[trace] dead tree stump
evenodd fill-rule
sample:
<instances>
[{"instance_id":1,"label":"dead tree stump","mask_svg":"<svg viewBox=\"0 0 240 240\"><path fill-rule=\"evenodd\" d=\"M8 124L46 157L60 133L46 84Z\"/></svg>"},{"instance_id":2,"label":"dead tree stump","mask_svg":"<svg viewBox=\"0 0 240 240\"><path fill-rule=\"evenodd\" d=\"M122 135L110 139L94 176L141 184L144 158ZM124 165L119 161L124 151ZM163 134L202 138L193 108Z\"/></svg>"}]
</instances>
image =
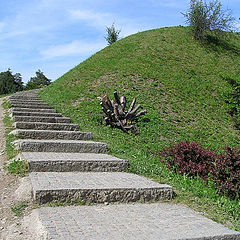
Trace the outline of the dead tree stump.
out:
<instances>
[{"instance_id":1,"label":"dead tree stump","mask_svg":"<svg viewBox=\"0 0 240 240\"><path fill-rule=\"evenodd\" d=\"M134 126L132 122L142 115L146 114L148 110L137 111L142 107L139 103L135 108L136 100L135 98L134 98L128 110L125 109L127 101L125 96L123 96L119 97L118 93L115 91L114 93L115 103L112 99L111 101L107 95L105 95L102 99L102 100L100 104L102 108L104 117L104 119L107 125L109 125L114 128L118 128L126 132L129 130L133 130Z\"/></svg>"}]
</instances>

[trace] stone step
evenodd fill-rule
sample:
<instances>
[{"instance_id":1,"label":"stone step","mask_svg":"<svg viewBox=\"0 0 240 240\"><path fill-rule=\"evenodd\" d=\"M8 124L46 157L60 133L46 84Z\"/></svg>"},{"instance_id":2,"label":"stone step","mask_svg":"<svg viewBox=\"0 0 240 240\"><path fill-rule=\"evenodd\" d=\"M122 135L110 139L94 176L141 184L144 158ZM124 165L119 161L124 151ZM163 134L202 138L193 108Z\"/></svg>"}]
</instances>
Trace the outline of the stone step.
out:
<instances>
[{"instance_id":1,"label":"stone step","mask_svg":"<svg viewBox=\"0 0 240 240\"><path fill-rule=\"evenodd\" d=\"M166 199L172 199L173 193L172 187L168 185L158 183L137 175L123 172L70 172L38 172L29 174L33 189L33 196L35 201L40 204L51 202L65 202L67 201L72 202L82 200L89 203L131 202L142 201L140 202L156 201Z\"/></svg>"},{"instance_id":2,"label":"stone step","mask_svg":"<svg viewBox=\"0 0 240 240\"><path fill-rule=\"evenodd\" d=\"M107 146L107 144L105 143L89 141L73 140L38 140L18 139L20 140L15 140L13 143L15 144L16 148L22 151L31 152L61 152L82 153L102 153L106 152Z\"/></svg>"},{"instance_id":3,"label":"stone step","mask_svg":"<svg viewBox=\"0 0 240 240\"><path fill-rule=\"evenodd\" d=\"M46 207L39 208L33 211L38 217L40 223L46 231L48 239L57 240L78 240L85 239L118 240L122 239L133 240L231 240L240 240L240 233L229 229L213 221L186 207L173 204L163 203L152 203L150 204L120 204L85 206Z\"/></svg>"},{"instance_id":4,"label":"stone step","mask_svg":"<svg viewBox=\"0 0 240 240\"><path fill-rule=\"evenodd\" d=\"M36 89L25 91L14 93L14 94L10 96L10 98L13 97L37 97L37 95L42 89L41 87L40 89Z\"/></svg>"},{"instance_id":5,"label":"stone step","mask_svg":"<svg viewBox=\"0 0 240 240\"><path fill-rule=\"evenodd\" d=\"M123 171L128 167L128 161L117 158L110 155L105 154L85 153L66 153L44 152L23 152L19 154L18 158L22 160L26 160L28 162L30 171L35 172L75 172L73 171L84 172L90 171L99 172L105 172L109 171L113 172L118 171L118 172Z\"/></svg>"},{"instance_id":6,"label":"stone step","mask_svg":"<svg viewBox=\"0 0 240 240\"><path fill-rule=\"evenodd\" d=\"M10 99L8 100L13 101L37 101L42 100L40 98L36 97L29 97L25 96L27 97L21 96L15 96L13 97L13 96L8 98Z\"/></svg>"},{"instance_id":7,"label":"stone step","mask_svg":"<svg viewBox=\"0 0 240 240\"><path fill-rule=\"evenodd\" d=\"M42 122L51 123L71 123L70 118L64 117L51 117L29 116L14 116L13 118L15 122L40 122L44 123Z\"/></svg>"},{"instance_id":8,"label":"stone step","mask_svg":"<svg viewBox=\"0 0 240 240\"><path fill-rule=\"evenodd\" d=\"M34 104L32 105L47 105L49 104L42 102L44 101L37 100L39 101L34 100L36 101L30 100L15 100L13 101L11 100L9 101L11 105L21 104L24 105L22 104L30 105Z\"/></svg>"},{"instance_id":9,"label":"stone step","mask_svg":"<svg viewBox=\"0 0 240 240\"><path fill-rule=\"evenodd\" d=\"M19 103L24 104L25 103L30 104L34 103L32 104L43 104L44 103L41 99L37 100L26 100L16 99L12 99L10 100L9 100L11 104Z\"/></svg>"},{"instance_id":10,"label":"stone step","mask_svg":"<svg viewBox=\"0 0 240 240\"><path fill-rule=\"evenodd\" d=\"M92 133L90 132L70 131L61 131L47 130L43 130L15 129L9 134L14 134L18 136L18 138L25 139L43 139L68 140L87 140L92 139Z\"/></svg>"},{"instance_id":11,"label":"stone step","mask_svg":"<svg viewBox=\"0 0 240 240\"><path fill-rule=\"evenodd\" d=\"M52 107L47 104L28 104L24 103L24 104L19 103L15 103L10 105L15 108L27 108L32 109L30 108L37 109L52 109Z\"/></svg>"},{"instance_id":12,"label":"stone step","mask_svg":"<svg viewBox=\"0 0 240 240\"><path fill-rule=\"evenodd\" d=\"M62 114L60 113L53 113L37 112L26 112L12 111L11 115L12 117L15 116L33 116L48 117L62 117Z\"/></svg>"},{"instance_id":13,"label":"stone step","mask_svg":"<svg viewBox=\"0 0 240 240\"><path fill-rule=\"evenodd\" d=\"M32 112L47 113L56 113L56 110L51 108L47 109L35 109L23 108L19 108L13 107L15 108L11 108L10 111L11 112L15 112L13 111L20 112L27 112L34 113Z\"/></svg>"},{"instance_id":14,"label":"stone step","mask_svg":"<svg viewBox=\"0 0 240 240\"><path fill-rule=\"evenodd\" d=\"M73 124L57 123L50 123L32 122L17 122L13 123L13 126L18 129L27 129L44 130L49 130L66 131L77 131L79 127L78 126L77 124Z\"/></svg>"}]
</instances>

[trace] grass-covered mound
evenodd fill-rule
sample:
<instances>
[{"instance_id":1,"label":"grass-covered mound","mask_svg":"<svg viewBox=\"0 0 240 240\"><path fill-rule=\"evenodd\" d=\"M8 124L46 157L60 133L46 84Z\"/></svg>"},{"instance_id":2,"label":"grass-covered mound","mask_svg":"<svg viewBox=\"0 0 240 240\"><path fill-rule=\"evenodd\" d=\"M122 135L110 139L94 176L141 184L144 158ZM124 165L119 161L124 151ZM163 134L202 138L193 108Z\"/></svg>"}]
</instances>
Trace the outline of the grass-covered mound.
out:
<instances>
[{"instance_id":1,"label":"grass-covered mound","mask_svg":"<svg viewBox=\"0 0 240 240\"><path fill-rule=\"evenodd\" d=\"M199 142L206 148L222 152L225 146L236 147L239 143L239 132L235 126L235 122L229 113L230 109L226 102L226 97L234 90L227 79L240 80L240 36L236 36L226 41L217 42L212 40L207 44L201 44L193 39L189 28L179 27L172 27L147 31L124 38L100 51L61 77L40 93L41 97L80 125L81 130L92 131L96 140L107 142L111 154L130 160L130 171L153 178L159 182L171 184L175 189L178 195L176 201L185 203L198 210L206 212L212 219L222 222L235 229L239 229L239 217L240 207L237 201L231 201L227 197L216 195L216 190L210 181L208 187L202 180L192 180L169 171L159 160L157 152L174 143L187 140ZM101 110L99 97L107 94L112 98L114 89L118 91L120 95L125 95L129 101L136 97L138 103L148 110L148 114L143 117L137 124L138 130L138 135L124 133L117 129L113 129L100 123Z\"/></svg>"}]
</instances>

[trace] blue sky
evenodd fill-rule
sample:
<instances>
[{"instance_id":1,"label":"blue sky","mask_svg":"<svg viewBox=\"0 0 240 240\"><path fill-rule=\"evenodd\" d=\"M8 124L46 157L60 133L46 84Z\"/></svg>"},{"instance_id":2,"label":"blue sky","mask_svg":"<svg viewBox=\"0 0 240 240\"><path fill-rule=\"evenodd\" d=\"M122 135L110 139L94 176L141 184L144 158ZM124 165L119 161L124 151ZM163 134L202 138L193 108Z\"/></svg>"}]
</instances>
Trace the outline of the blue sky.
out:
<instances>
[{"instance_id":1,"label":"blue sky","mask_svg":"<svg viewBox=\"0 0 240 240\"><path fill-rule=\"evenodd\" d=\"M24 82L27 82L31 76L34 76L37 70L41 69L48 78L54 80L93 54L108 45L103 37L106 35L106 26L110 26L114 21L117 29L121 29L121 37L149 29L158 28L168 26L185 25L185 20L180 12L185 12L188 7L189 0L7 0L0 0L0 72L5 71L10 67L14 73L19 72L22 74ZM224 8L229 8L233 10L233 15L238 19L240 16L240 7L239 0L221 0Z\"/></svg>"}]
</instances>

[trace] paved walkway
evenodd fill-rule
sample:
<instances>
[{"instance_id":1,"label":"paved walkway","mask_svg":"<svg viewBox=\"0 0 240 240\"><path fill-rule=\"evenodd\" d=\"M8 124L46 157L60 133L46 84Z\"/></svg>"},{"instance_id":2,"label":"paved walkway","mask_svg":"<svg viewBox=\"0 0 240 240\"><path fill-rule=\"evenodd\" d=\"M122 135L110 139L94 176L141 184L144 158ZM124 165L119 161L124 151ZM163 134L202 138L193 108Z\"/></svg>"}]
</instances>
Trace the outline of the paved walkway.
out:
<instances>
[{"instance_id":1,"label":"paved walkway","mask_svg":"<svg viewBox=\"0 0 240 240\"><path fill-rule=\"evenodd\" d=\"M128 166L128 161L117 158L106 154L107 144L92 141L92 134L79 131L77 124L72 124L70 119L64 117L37 97L38 89L26 92L16 93L9 98L12 106L11 113L15 123L16 130L12 131L20 137L14 143L22 152L19 157L27 161L31 172L29 176L32 183L34 200L40 204L53 202L57 203L61 202L76 203L74 202L97 203L101 205L54 207L44 207L34 210L34 215L37 216L48 235L43 239L68 240L93 239L110 240L125 239L129 240L160 239L240 239L240 234L210 220L185 207L171 204L162 203L158 201L166 199L171 200L173 196L173 190L171 186L160 184L141 176L123 172Z\"/></svg>"}]
</instances>

